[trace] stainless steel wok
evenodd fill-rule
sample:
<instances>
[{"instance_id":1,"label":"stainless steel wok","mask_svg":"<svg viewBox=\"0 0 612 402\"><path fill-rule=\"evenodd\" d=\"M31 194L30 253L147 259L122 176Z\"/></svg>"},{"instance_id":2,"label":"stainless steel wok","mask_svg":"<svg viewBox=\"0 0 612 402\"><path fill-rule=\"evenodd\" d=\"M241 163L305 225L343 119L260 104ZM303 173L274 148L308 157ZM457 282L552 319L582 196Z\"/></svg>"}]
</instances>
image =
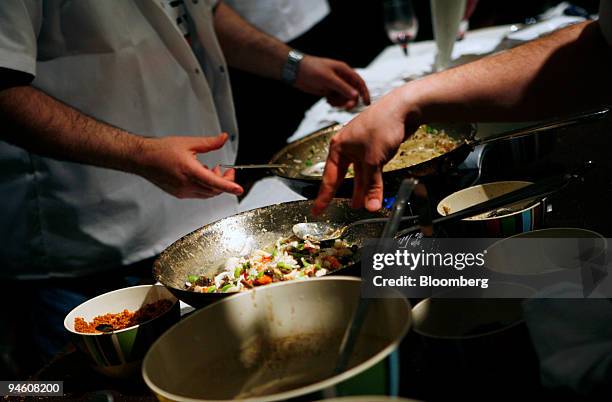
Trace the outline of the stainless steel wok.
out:
<instances>
[{"instance_id":1,"label":"stainless steel wok","mask_svg":"<svg viewBox=\"0 0 612 402\"><path fill-rule=\"evenodd\" d=\"M311 221L326 221L346 223L361 219L389 216L385 209L375 213L350 208L350 200L335 199L325 213L315 219L310 215L311 201L298 201L273 205L234 215L204 226L180 239L166 249L155 262L153 272L155 279L162 283L179 299L195 307L202 307L233 293L198 293L185 290L185 283L189 275L204 275L212 278L222 270L225 262L228 258L248 254L250 250L266 247L274 243L278 238L292 235L292 227L295 223ZM369 224L356 227L347 234L348 241L360 246L365 239L378 237L383 229L384 224ZM339 273L359 275L358 265L343 268L333 272Z\"/></svg>"},{"instance_id":2,"label":"stainless steel wok","mask_svg":"<svg viewBox=\"0 0 612 402\"><path fill-rule=\"evenodd\" d=\"M274 155L269 163L289 165L289 168L274 169L271 171L293 190L307 198L315 198L321 183L321 177L306 176L301 173L305 166L295 161L302 161L310 160L313 164L326 161L329 143L332 137L340 131L344 126L343 124L334 124L313 133L297 141L291 143ZM402 179L412 176L425 176L440 171L446 171L464 161L472 147L460 146L452 151L452 158L447 154L416 165L397 170L383 172L383 178L385 185L385 191L394 192L396 191ZM476 126L472 124L452 124L440 125L432 124L431 126L438 129L443 129L452 138L463 144L473 140L476 133ZM340 196L351 196L353 178L345 178L338 192Z\"/></svg>"},{"instance_id":3,"label":"stainless steel wok","mask_svg":"<svg viewBox=\"0 0 612 402\"><path fill-rule=\"evenodd\" d=\"M436 129L443 130L460 144L454 149L432 159L399 169L383 172L383 179L386 192L395 192L403 178L414 176L420 177L443 173L462 163L476 146L507 140L520 138L526 136L602 118L609 112L609 108L601 108L580 113L518 129L500 133L484 138L476 138L476 125L467 123L445 124L427 124ZM307 198L315 198L321 183L321 177L306 176L301 173L305 167L302 162L308 160L315 164L326 160L330 139L343 128L343 124L335 124L315 132L295 142L291 143L274 155L269 164L286 164L290 167L271 170L291 188ZM351 196L353 178L345 178L338 192L339 196Z\"/></svg>"}]
</instances>

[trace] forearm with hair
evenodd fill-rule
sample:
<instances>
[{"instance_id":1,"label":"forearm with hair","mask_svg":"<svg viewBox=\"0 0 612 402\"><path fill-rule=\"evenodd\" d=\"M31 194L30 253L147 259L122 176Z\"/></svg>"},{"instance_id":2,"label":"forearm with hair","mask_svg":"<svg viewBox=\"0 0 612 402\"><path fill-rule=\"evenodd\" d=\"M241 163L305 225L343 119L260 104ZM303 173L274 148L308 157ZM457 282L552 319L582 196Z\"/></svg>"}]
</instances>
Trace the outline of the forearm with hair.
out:
<instances>
[{"instance_id":1,"label":"forearm with hair","mask_svg":"<svg viewBox=\"0 0 612 402\"><path fill-rule=\"evenodd\" d=\"M572 26L530 43L495 55L412 82L401 89L400 94L408 116L415 114L419 116L421 121L509 121L537 119L553 116L612 102L612 50L605 41L595 21Z\"/></svg>"},{"instance_id":2,"label":"forearm with hair","mask_svg":"<svg viewBox=\"0 0 612 402\"><path fill-rule=\"evenodd\" d=\"M139 155L144 138L98 121L68 106L30 86L19 86L0 91L0 123L2 127L0 139L18 146L40 155L57 159L81 163L130 172L136 172L135 156Z\"/></svg>"},{"instance_id":3,"label":"forearm with hair","mask_svg":"<svg viewBox=\"0 0 612 402\"><path fill-rule=\"evenodd\" d=\"M290 48L282 42L252 26L231 8L221 1L215 10L214 19L215 30L228 64L235 68L273 79L280 79L283 67L287 59Z\"/></svg>"}]
</instances>

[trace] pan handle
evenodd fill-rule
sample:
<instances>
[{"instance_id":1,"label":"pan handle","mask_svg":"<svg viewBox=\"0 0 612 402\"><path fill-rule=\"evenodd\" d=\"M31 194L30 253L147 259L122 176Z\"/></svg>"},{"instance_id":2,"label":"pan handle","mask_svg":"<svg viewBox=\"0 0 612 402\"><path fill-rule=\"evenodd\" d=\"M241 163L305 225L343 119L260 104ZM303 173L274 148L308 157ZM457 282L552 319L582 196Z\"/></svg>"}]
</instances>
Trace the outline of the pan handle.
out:
<instances>
[{"instance_id":1,"label":"pan handle","mask_svg":"<svg viewBox=\"0 0 612 402\"><path fill-rule=\"evenodd\" d=\"M593 121L604 118L608 113L610 109L607 107L599 109L593 110L572 115L561 119L557 119L509 131L493 135L483 139L479 139L475 141L474 145L486 144L498 141L513 139L550 130L552 129L570 126L584 122Z\"/></svg>"}]
</instances>

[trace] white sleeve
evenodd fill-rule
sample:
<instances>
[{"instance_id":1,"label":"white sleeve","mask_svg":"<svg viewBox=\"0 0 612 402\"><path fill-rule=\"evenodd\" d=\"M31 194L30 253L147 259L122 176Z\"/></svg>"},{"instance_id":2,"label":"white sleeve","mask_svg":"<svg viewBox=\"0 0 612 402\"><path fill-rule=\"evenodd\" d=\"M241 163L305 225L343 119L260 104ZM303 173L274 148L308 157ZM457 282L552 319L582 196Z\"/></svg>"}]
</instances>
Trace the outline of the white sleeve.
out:
<instances>
[{"instance_id":1,"label":"white sleeve","mask_svg":"<svg viewBox=\"0 0 612 402\"><path fill-rule=\"evenodd\" d=\"M0 0L0 67L11 69L36 75L37 38L42 21L42 1L32 0Z\"/></svg>"},{"instance_id":2,"label":"white sleeve","mask_svg":"<svg viewBox=\"0 0 612 402\"><path fill-rule=\"evenodd\" d=\"M612 46L612 0L600 0L599 20L599 24L603 34L607 41L610 46Z\"/></svg>"}]
</instances>

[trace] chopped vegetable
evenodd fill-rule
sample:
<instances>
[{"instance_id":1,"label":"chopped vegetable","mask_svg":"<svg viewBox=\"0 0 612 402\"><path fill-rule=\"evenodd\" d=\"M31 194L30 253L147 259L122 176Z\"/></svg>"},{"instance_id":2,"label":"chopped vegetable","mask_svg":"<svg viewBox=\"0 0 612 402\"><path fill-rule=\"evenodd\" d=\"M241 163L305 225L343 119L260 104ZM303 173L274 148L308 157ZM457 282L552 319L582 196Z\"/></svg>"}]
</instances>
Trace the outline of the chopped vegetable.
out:
<instances>
[{"instance_id":1,"label":"chopped vegetable","mask_svg":"<svg viewBox=\"0 0 612 402\"><path fill-rule=\"evenodd\" d=\"M284 262L281 261L277 263L277 267L282 270L285 271L291 271L292 269L292 267L288 264Z\"/></svg>"},{"instance_id":2,"label":"chopped vegetable","mask_svg":"<svg viewBox=\"0 0 612 402\"><path fill-rule=\"evenodd\" d=\"M303 241L294 236L286 238L280 238L270 247L263 249L255 250L251 255L243 257L232 257L225 263L225 269L213 278L189 276L190 281L184 285L189 290L210 293L217 292L221 293L245 291L254 287L280 281L306 279L310 277L318 277L339 269L353 262L357 246L349 244L343 240L336 240L333 245L322 247L320 243L307 240Z\"/></svg>"},{"instance_id":3,"label":"chopped vegetable","mask_svg":"<svg viewBox=\"0 0 612 402\"><path fill-rule=\"evenodd\" d=\"M262 275L261 277L257 278L258 279L254 281L254 284L258 286L265 285L273 282L273 278L267 275Z\"/></svg>"},{"instance_id":4,"label":"chopped vegetable","mask_svg":"<svg viewBox=\"0 0 612 402\"><path fill-rule=\"evenodd\" d=\"M423 129L429 134L436 134L437 132L437 130L432 127L428 125L423 125Z\"/></svg>"},{"instance_id":5,"label":"chopped vegetable","mask_svg":"<svg viewBox=\"0 0 612 402\"><path fill-rule=\"evenodd\" d=\"M233 284L229 283L225 285L220 289L221 292L225 292L229 289L234 286Z\"/></svg>"}]
</instances>

